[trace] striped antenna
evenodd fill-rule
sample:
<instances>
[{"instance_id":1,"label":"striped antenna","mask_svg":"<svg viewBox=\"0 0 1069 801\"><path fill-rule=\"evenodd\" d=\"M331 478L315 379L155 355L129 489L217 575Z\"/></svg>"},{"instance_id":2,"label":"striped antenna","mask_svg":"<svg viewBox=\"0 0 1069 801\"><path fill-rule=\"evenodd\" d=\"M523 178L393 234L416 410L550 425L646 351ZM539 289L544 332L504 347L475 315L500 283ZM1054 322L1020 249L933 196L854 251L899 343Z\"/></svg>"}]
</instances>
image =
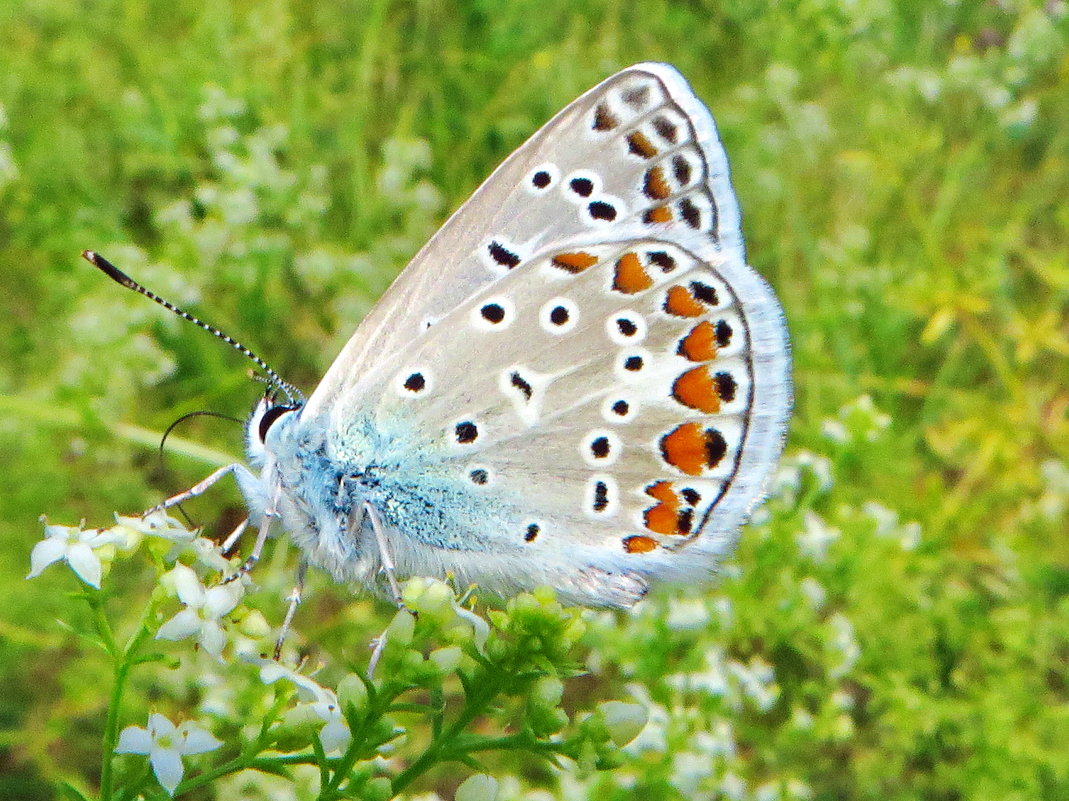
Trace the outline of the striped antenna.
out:
<instances>
[{"instance_id":1,"label":"striped antenna","mask_svg":"<svg viewBox=\"0 0 1069 801\"><path fill-rule=\"evenodd\" d=\"M121 285L146 297L211 334L231 346L253 362L265 372L269 384L277 388L286 395L289 402L303 405L305 401L303 393L296 387L282 379L266 362L244 345L211 325L206 323L157 295L132 279L99 254L90 250L84 250L81 256Z\"/></svg>"}]
</instances>

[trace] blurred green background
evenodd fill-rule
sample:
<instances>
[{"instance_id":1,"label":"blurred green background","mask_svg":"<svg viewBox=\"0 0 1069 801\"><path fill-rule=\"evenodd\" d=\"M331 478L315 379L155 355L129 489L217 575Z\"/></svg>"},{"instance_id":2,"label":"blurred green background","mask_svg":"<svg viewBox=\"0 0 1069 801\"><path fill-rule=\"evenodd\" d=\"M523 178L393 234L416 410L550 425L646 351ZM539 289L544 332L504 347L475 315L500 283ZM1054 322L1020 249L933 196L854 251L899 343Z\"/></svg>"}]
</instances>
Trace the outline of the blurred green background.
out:
<instances>
[{"instance_id":1,"label":"blurred green background","mask_svg":"<svg viewBox=\"0 0 1069 801\"><path fill-rule=\"evenodd\" d=\"M612 621L628 654L606 645L596 682L642 684L667 717L663 747L639 750L621 777L570 783L528 776L517 786L545 786L552 797L651 798L1069 799L1069 422L1069 12L1064 1L942 2L797 0L756 2L410 2L9 0L0 7L0 738L0 798L50 798L60 777L95 785L107 676L89 670L66 625L84 611L69 598L78 583L61 568L24 582L42 512L55 521L107 524L113 511L134 512L189 484L242 445L238 426L203 417L180 426L165 462L155 452L161 431L180 414L203 408L243 417L261 392L237 354L105 279L77 257L82 248L98 249L139 280L246 342L292 382L310 390L365 311L424 241L495 165L566 102L619 68L647 58L675 63L714 112L730 158L752 264L774 284L785 307L796 355L797 405L780 492L735 559L740 574L700 605L733 613L689 628L677 600L654 600L651 613ZM736 707L665 681L669 674L696 676L712 646L745 664L770 664L779 690L771 703ZM302 626L310 640L345 604L348 591L319 582ZM210 530L223 530L239 505L225 489L191 509ZM707 746L721 719L734 728L730 753ZM132 598L151 590L134 575L122 577ZM501 770L525 776L522 762Z\"/></svg>"}]
</instances>

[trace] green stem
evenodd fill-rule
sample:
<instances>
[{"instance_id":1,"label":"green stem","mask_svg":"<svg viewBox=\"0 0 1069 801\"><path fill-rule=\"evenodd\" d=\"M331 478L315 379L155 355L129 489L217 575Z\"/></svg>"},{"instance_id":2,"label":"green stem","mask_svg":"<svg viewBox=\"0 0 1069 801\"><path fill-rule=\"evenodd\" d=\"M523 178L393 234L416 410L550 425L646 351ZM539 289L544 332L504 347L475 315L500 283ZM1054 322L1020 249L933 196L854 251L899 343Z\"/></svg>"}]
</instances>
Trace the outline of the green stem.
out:
<instances>
[{"instance_id":1,"label":"green stem","mask_svg":"<svg viewBox=\"0 0 1069 801\"><path fill-rule=\"evenodd\" d=\"M465 731L472 722L485 711L499 691L499 681L489 674L482 682L472 682L474 686L482 689L474 698L469 697L462 712L441 736L435 739L419 757L393 780L392 789L395 795L399 794L416 779L440 761L454 740Z\"/></svg>"},{"instance_id":2,"label":"green stem","mask_svg":"<svg viewBox=\"0 0 1069 801\"><path fill-rule=\"evenodd\" d=\"M98 630L115 662L113 687L109 701L104 735L101 770L100 801L112 801L113 766L119 731L119 716L125 685L140 649L151 634L149 623L156 610L156 603L150 599L140 621L138 629L120 653L104 611L102 599L97 597L90 601L94 611Z\"/></svg>"},{"instance_id":3,"label":"green stem","mask_svg":"<svg viewBox=\"0 0 1069 801\"><path fill-rule=\"evenodd\" d=\"M207 785L224 776L246 770L257 770L274 775L278 774L280 768L291 765L318 764L314 752L275 757L252 757L240 756L224 764L186 780L182 781L176 790L175 795L180 795L200 787ZM149 798L169 799L165 792L145 797Z\"/></svg>"},{"instance_id":4,"label":"green stem","mask_svg":"<svg viewBox=\"0 0 1069 801\"><path fill-rule=\"evenodd\" d=\"M119 659L116 664L114 681L108 709L104 736L101 773L101 788L100 793L101 801L109 801L112 797L112 777L114 753L117 744L119 711L126 681L129 674L130 664L124 660Z\"/></svg>"},{"instance_id":5,"label":"green stem","mask_svg":"<svg viewBox=\"0 0 1069 801\"><path fill-rule=\"evenodd\" d=\"M478 741L464 748L464 753L471 753L483 751L497 751L520 750L541 755L546 753L557 754L562 754L563 741L540 741L525 733L516 734L495 738L482 738Z\"/></svg>"},{"instance_id":6,"label":"green stem","mask_svg":"<svg viewBox=\"0 0 1069 801\"><path fill-rule=\"evenodd\" d=\"M336 766L330 782L322 782L319 799L329 799L337 797L342 783L348 778L353 766L366 750L371 720L381 720L394 706L392 702L397 694L388 696L384 694L369 700L369 707L361 718L359 726L354 728L349 720L352 740Z\"/></svg>"}]
</instances>

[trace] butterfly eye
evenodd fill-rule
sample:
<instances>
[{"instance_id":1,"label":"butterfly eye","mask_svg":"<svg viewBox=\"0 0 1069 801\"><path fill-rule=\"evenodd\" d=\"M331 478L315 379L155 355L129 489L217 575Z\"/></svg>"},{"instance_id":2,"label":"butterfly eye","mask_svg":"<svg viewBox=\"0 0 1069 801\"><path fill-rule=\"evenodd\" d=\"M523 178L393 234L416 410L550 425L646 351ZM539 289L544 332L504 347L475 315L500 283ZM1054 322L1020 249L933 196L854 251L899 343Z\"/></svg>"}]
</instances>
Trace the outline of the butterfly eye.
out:
<instances>
[{"instance_id":1,"label":"butterfly eye","mask_svg":"<svg viewBox=\"0 0 1069 801\"><path fill-rule=\"evenodd\" d=\"M298 407L294 405L283 404L269 407L263 414L259 422L258 431L260 441L264 442L271 426L286 413L297 410Z\"/></svg>"}]
</instances>

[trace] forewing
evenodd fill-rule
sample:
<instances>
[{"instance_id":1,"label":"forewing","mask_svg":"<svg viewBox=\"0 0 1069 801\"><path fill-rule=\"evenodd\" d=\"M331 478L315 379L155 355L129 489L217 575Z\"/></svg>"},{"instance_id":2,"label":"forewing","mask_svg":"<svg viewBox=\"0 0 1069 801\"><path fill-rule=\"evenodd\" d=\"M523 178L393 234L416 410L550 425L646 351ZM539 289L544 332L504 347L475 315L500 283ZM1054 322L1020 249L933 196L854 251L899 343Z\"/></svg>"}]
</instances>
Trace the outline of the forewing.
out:
<instances>
[{"instance_id":1,"label":"forewing","mask_svg":"<svg viewBox=\"0 0 1069 801\"><path fill-rule=\"evenodd\" d=\"M321 381L303 413L308 419L329 410L344 414L354 396L375 393L379 366L412 345L424 330L486 286L523 267L533 254L551 244L586 234L590 239L634 222L656 235L704 233L715 249L744 260L737 204L730 186L727 162L712 119L682 76L668 64L642 63L619 72L572 102L508 158L426 244L369 313Z\"/></svg>"}]
</instances>

